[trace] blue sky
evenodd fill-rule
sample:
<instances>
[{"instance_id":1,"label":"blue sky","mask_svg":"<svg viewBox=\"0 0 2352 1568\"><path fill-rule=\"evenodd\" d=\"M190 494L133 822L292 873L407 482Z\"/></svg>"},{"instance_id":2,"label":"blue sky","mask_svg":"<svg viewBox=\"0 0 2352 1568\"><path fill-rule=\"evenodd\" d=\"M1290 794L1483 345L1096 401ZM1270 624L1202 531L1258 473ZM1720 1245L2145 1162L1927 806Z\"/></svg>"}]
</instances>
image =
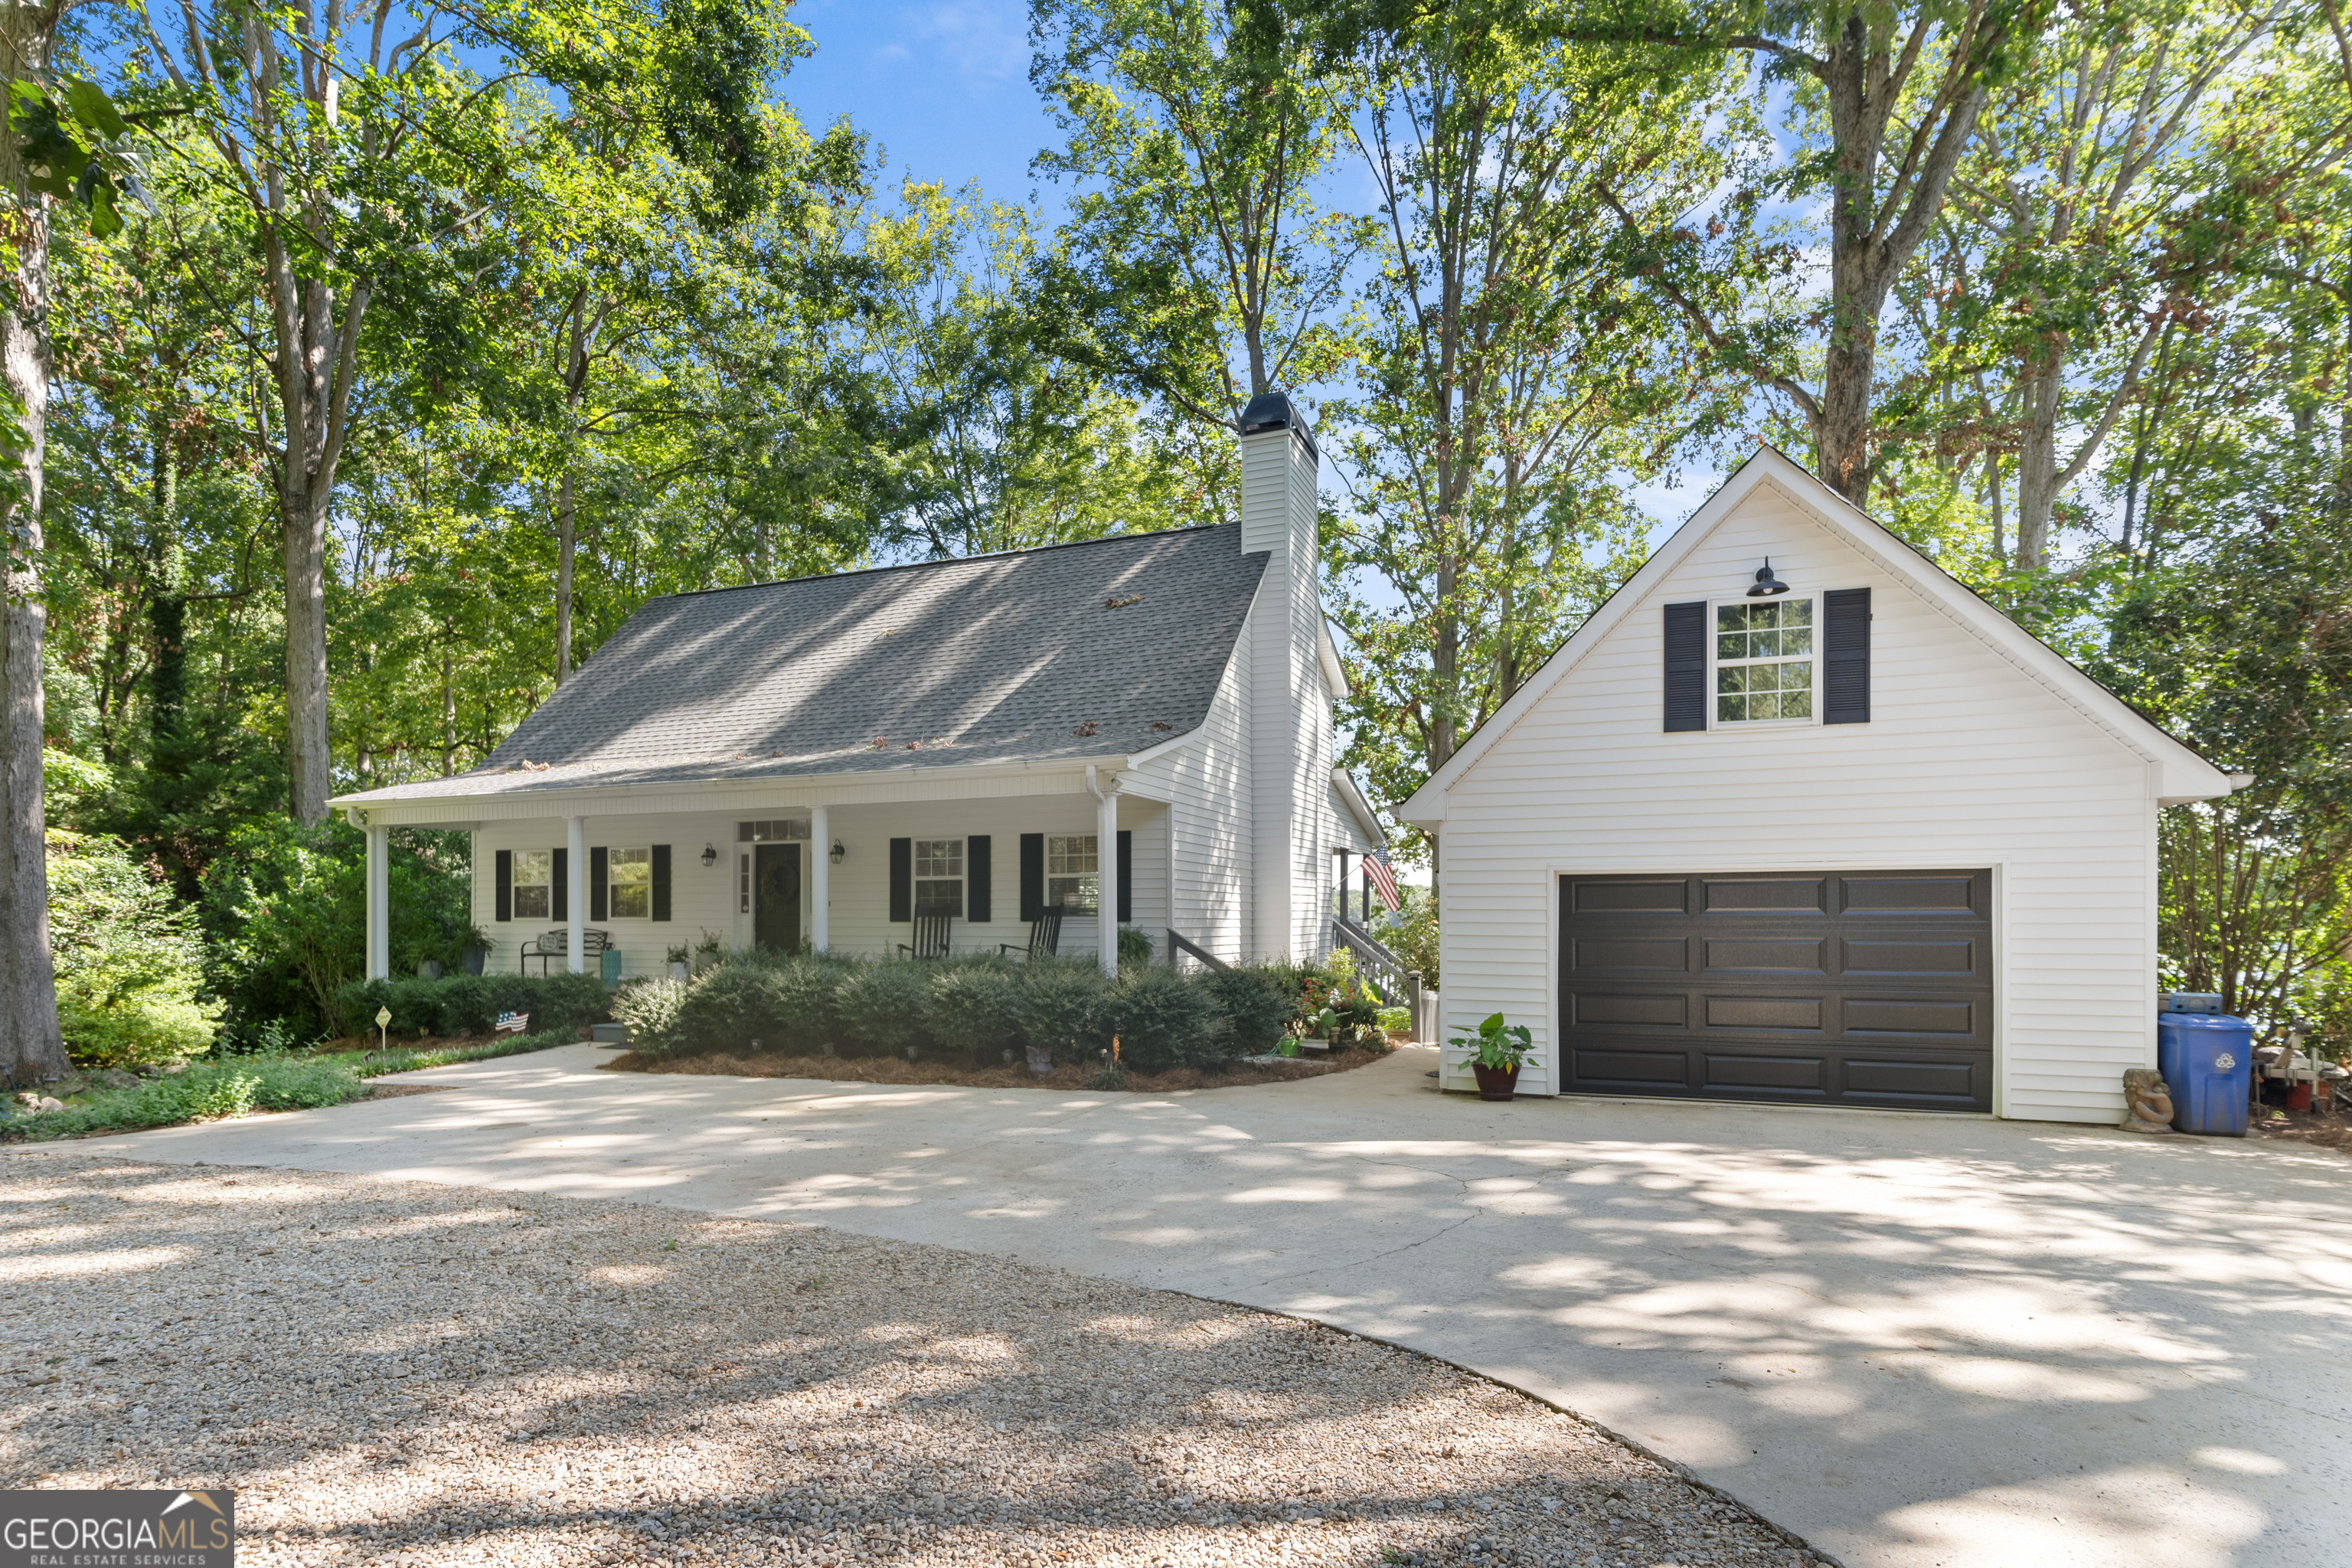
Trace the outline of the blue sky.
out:
<instances>
[{"instance_id":1,"label":"blue sky","mask_svg":"<svg viewBox=\"0 0 2352 1568\"><path fill-rule=\"evenodd\" d=\"M940 0L920 4L857 4L851 0L801 0L793 16L815 42L814 57L800 62L784 81L785 96L813 132L845 115L881 143L892 172L958 186L975 179L991 198L1019 201L1036 186L1027 172L1031 158L1055 140L1054 127L1028 80L1027 10L1019 0ZM1051 186L1038 192L1053 205Z\"/></svg>"}]
</instances>

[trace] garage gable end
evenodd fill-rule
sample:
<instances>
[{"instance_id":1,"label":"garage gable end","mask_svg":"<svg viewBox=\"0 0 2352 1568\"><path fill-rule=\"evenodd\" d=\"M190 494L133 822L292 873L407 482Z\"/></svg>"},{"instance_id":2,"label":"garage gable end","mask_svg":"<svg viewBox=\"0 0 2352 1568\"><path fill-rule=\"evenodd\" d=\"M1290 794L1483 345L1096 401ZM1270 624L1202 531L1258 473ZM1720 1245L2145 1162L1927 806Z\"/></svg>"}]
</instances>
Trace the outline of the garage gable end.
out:
<instances>
[{"instance_id":1,"label":"garage gable end","mask_svg":"<svg viewBox=\"0 0 2352 1568\"><path fill-rule=\"evenodd\" d=\"M1749 458L1398 812L1399 819L1437 831L1450 814L1446 796L1499 745L1539 712L1550 709L1573 673L1596 658L1610 665L1608 687L1633 679L1619 657L1626 644L1650 648L1641 702L1650 732L1750 730L1765 723L1864 726L1924 719L1957 742L1999 731L2012 718L2032 722L2063 716L2147 769L2151 795L2172 802L2228 794L2231 778L2151 722L1882 526L1852 507L1782 454L1769 448ZM1696 667L1690 632L1703 628L1706 669ZM1758 701L1724 702L1750 682L1762 690ZM1590 681L1575 706L1598 720Z\"/></svg>"}]
</instances>

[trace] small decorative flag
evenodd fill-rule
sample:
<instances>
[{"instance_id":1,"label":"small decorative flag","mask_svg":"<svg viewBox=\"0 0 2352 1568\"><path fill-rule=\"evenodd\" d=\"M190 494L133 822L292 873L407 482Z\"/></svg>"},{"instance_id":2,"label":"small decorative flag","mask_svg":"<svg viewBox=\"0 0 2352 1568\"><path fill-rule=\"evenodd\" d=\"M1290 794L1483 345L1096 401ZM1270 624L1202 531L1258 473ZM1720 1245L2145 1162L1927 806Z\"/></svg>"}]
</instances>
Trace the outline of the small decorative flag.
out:
<instances>
[{"instance_id":1,"label":"small decorative flag","mask_svg":"<svg viewBox=\"0 0 2352 1568\"><path fill-rule=\"evenodd\" d=\"M1383 848L1371 851L1362 858L1364 874L1389 910L1395 911L1401 907L1396 883L1389 861L1387 851Z\"/></svg>"}]
</instances>

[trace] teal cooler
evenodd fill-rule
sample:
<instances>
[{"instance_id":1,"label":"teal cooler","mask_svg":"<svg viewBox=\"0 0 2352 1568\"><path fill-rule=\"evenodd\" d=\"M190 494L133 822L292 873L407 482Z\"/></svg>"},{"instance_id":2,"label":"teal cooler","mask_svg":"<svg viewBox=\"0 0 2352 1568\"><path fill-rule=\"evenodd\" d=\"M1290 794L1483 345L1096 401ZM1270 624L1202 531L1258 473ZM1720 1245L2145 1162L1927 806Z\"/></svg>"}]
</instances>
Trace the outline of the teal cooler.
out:
<instances>
[{"instance_id":1,"label":"teal cooler","mask_svg":"<svg viewBox=\"0 0 2352 1568\"><path fill-rule=\"evenodd\" d=\"M2252 1026L2244 1020L2220 1014L2164 1012L2158 1017L2158 1067L2175 1108L2173 1125L2181 1131L2202 1135L2241 1137L2247 1131L2252 1067Z\"/></svg>"}]
</instances>

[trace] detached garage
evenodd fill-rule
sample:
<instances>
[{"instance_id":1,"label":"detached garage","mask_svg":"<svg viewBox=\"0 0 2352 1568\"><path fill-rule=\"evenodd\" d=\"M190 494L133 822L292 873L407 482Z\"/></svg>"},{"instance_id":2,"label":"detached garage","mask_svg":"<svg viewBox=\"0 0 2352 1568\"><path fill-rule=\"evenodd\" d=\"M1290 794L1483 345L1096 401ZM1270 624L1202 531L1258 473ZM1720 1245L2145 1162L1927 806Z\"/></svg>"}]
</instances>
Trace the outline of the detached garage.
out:
<instances>
[{"instance_id":1,"label":"detached garage","mask_svg":"<svg viewBox=\"0 0 2352 1568\"><path fill-rule=\"evenodd\" d=\"M1531 1027L1536 1044L1520 1091L1984 1112L2021 1119L2113 1123L2122 1117L2121 1072L2155 1063L2158 811L2224 794L2238 785L1775 450L1740 468L1396 815L1437 838L1446 1027L1464 1034L1494 1011ZM1447 1050L1444 1087L1473 1089L1464 1053Z\"/></svg>"}]
</instances>

